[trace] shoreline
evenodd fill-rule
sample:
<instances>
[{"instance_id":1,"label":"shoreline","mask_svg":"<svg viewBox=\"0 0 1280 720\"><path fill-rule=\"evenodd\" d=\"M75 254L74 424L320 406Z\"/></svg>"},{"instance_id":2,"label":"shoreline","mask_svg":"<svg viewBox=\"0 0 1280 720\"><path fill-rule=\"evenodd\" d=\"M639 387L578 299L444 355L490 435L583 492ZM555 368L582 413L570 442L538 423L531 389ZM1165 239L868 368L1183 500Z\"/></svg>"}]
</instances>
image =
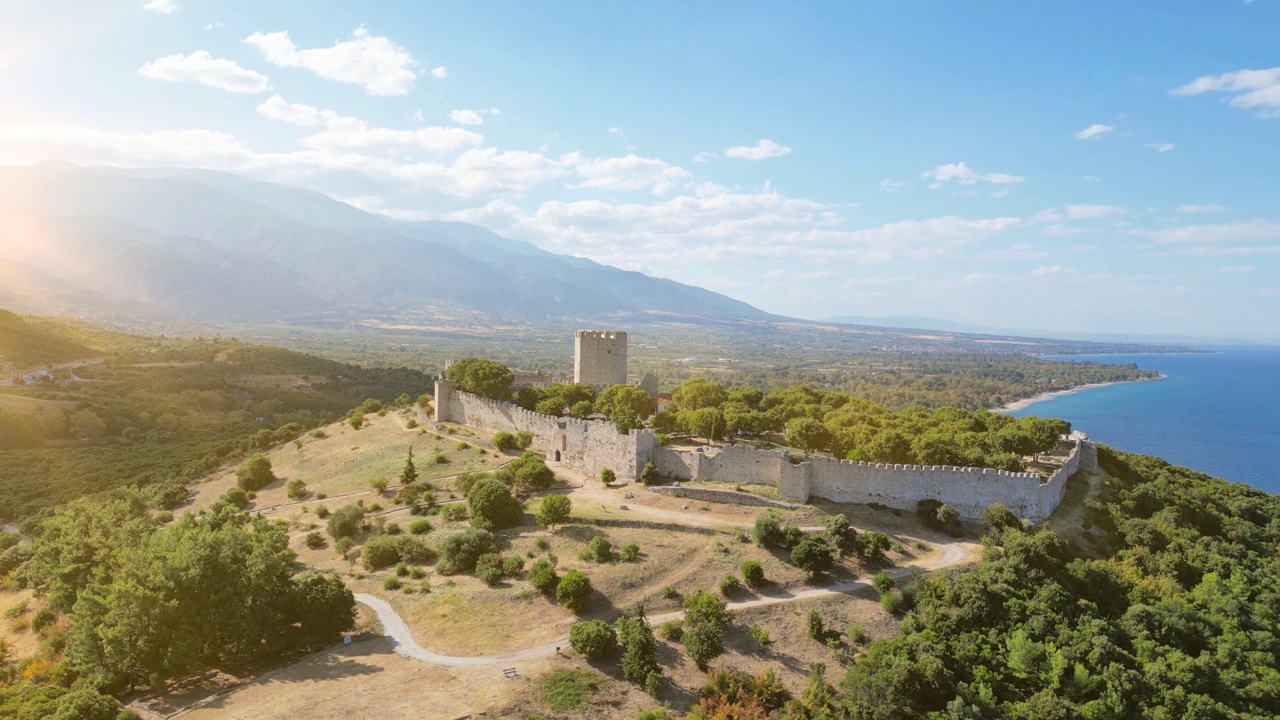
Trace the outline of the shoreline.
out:
<instances>
[{"instance_id":1,"label":"shoreline","mask_svg":"<svg viewBox=\"0 0 1280 720\"><path fill-rule=\"evenodd\" d=\"M991 410L992 412L1005 413L1014 412L1025 409L1031 405L1058 397L1074 394L1084 390L1115 385L1165 379L1167 375L1161 374L1154 378L1139 378L1132 380L1094 383L1041 393L1025 398L1013 401Z\"/></svg>"}]
</instances>

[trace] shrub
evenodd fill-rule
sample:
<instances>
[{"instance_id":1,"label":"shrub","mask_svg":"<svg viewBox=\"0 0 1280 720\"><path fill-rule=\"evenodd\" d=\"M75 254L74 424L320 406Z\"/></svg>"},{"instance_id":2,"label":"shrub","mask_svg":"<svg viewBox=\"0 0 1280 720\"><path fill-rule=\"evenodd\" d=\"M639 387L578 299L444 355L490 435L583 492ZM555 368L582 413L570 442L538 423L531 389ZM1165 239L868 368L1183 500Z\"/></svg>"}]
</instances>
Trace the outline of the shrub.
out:
<instances>
[{"instance_id":1,"label":"shrub","mask_svg":"<svg viewBox=\"0 0 1280 720\"><path fill-rule=\"evenodd\" d=\"M991 529L999 531L1008 528L1014 528L1021 529L1021 522L1013 512L1005 505L998 503L992 503L983 511L983 520Z\"/></svg>"},{"instance_id":2,"label":"shrub","mask_svg":"<svg viewBox=\"0 0 1280 720\"><path fill-rule=\"evenodd\" d=\"M799 527L792 525L788 525L782 529L783 539L783 544L787 549L792 549L805 539L804 533Z\"/></svg>"},{"instance_id":3,"label":"shrub","mask_svg":"<svg viewBox=\"0 0 1280 720\"><path fill-rule=\"evenodd\" d=\"M517 449L517 438L513 434L503 431L495 434L492 439L493 445L500 450L507 451L512 451Z\"/></svg>"},{"instance_id":4,"label":"shrub","mask_svg":"<svg viewBox=\"0 0 1280 720\"><path fill-rule=\"evenodd\" d=\"M353 429L358 430L362 428L366 422L363 414L359 412L355 412L349 419L349 424Z\"/></svg>"},{"instance_id":5,"label":"shrub","mask_svg":"<svg viewBox=\"0 0 1280 720\"><path fill-rule=\"evenodd\" d=\"M484 473L463 472L454 479L454 486L461 495L467 495L475 484L492 476Z\"/></svg>"},{"instance_id":6,"label":"shrub","mask_svg":"<svg viewBox=\"0 0 1280 720\"><path fill-rule=\"evenodd\" d=\"M847 626L846 630L846 634L850 643L853 644L864 644L866 641L866 635L864 630L861 625L855 623Z\"/></svg>"},{"instance_id":7,"label":"shrub","mask_svg":"<svg viewBox=\"0 0 1280 720\"><path fill-rule=\"evenodd\" d=\"M487 586L493 587L499 584L503 578L503 572L498 568L490 567L478 572L477 577L483 581Z\"/></svg>"},{"instance_id":8,"label":"shrub","mask_svg":"<svg viewBox=\"0 0 1280 720\"><path fill-rule=\"evenodd\" d=\"M528 574L528 579L535 589L545 594L549 594L555 591L559 580L553 564L545 558L538 558L531 567Z\"/></svg>"},{"instance_id":9,"label":"shrub","mask_svg":"<svg viewBox=\"0 0 1280 720\"><path fill-rule=\"evenodd\" d=\"M361 563L366 570L373 571L392 565L400 561L400 551L398 539L388 535L379 535L370 538L363 544L361 552Z\"/></svg>"},{"instance_id":10,"label":"shrub","mask_svg":"<svg viewBox=\"0 0 1280 720\"><path fill-rule=\"evenodd\" d=\"M237 471L236 475L238 488L247 491L253 491L266 486L277 479L272 472L271 461L259 453L253 453Z\"/></svg>"},{"instance_id":11,"label":"shrub","mask_svg":"<svg viewBox=\"0 0 1280 720\"><path fill-rule=\"evenodd\" d=\"M660 627L660 633L663 638L669 641L678 642L683 635L684 629L682 622L680 620L672 619L663 622Z\"/></svg>"},{"instance_id":12,"label":"shrub","mask_svg":"<svg viewBox=\"0 0 1280 720\"><path fill-rule=\"evenodd\" d=\"M634 543L628 543L621 548L619 552L619 559L624 562L633 562L638 559L640 551L638 544Z\"/></svg>"},{"instance_id":13,"label":"shrub","mask_svg":"<svg viewBox=\"0 0 1280 720\"><path fill-rule=\"evenodd\" d=\"M680 594L678 590L673 585L666 585L662 590L662 597L669 600L678 598Z\"/></svg>"},{"instance_id":14,"label":"shrub","mask_svg":"<svg viewBox=\"0 0 1280 720\"><path fill-rule=\"evenodd\" d=\"M414 418L409 418L406 423L406 426L410 429L416 428L418 425L418 421Z\"/></svg>"},{"instance_id":15,"label":"shrub","mask_svg":"<svg viewBox=\"0 0 1280 720\"><path fill-rule=\"evenodd\" d=\"M600 473L600 480L606 487L616 481L616 473L610 468L603 468Z\"/></svg>"},{"instance_id":16,"label":"shrub","mask_svg":"<svg viewBox=\"0 0 1280 720\"><path fill-rule=\"evenodd\" d=\"M806 623L806 627L807 635L812 639L821 641L826 634L824 620L817 610L810 610L807 616Z\"/></svg>"},{"instance_id":17,"label":"shrub","mask_svg":"<svg viewBox=\"0 0 1280 720\"><path fill-rule=\"evenodd\" d=\"M239 487L229 488L223 497L224 500L239 508L245 508L251 502L246 491Z\"/></svg>"},{"instance_id":18,"label":"shrub","mask_svg":"<svg viewBox=\"0 0 1280 720\"><path fill-rule=\"evenodd\" d=\"M409 576L413 579L420 580L426 577L426 572L423 568L419 567L412 567L409 571Z\"/></svg>"},{"instance_id":19,"label":"shrub","mask_svg":"<svg viewBox=\"0 0 1280 720\"><path fill-rule=\"evenodd\" d=\"M709 623L722 630L730 625L725 602L713 594L704 590L699 590L685 598L683 603L686 623L691 626L696 624Z\"/></svg>"},{"instance_id":20,"label":"shrub","mask_svg":"<svg viewBox=\"0 0 1280 720\"><path fill-rule=\"evenodd\" d=\"M519 524L522 508L505 485L496 480L489 479L476 484L468 494L468 499L472 525L478 528L491 529L511 527Z\"/></svg>"},{"instance_id":21,"label":"shrub","mask_svg":"<svg viewBox=\"0 0 1280 720\"><path fill-rule=\"evenodd\" d=\"M741 567L741 572L747 585L752 588L758 588L762 586L766 583L765 575L762 567L759 562L752 560L746 560Z\"/></svg>"},{"instance_id":22,"label":"shrub","mask_svg":"<svg viewBox=\"0 0 1280 720\"><path fill-rule=\"evenodd\" d=\"M874 576L872 584L879 594L883 596L886 593L891 591L896 585L894 578L890 576L887 572L881 571Z\"/></svg>"},{"instance_id":23,"label":"shrub","mask_svg":"<svg viewBox=\"0 0 1280 720\"><path fill-rule=\"evenodd\" d=\"M859 537L859 546L856 552L860 558L874 562L884 561L887 552L893 545L890 539L886 534L876 531L862 533Z\"/></svg>"},{"instance_id":24,"label":"shrub","mask_svg":"<svg viewBox=\"0 0 1280 720\"><path fill-rule=\"evenodd\" d=\"M585 610L593 591L589 578L582 572L572 569L567 571L556 586L556 597L565 608L577 614Z\"/></svg>"},{"instance_id":25,"label":"shrub","mask_svg":"<svg viewBox=\"0 0 1280 720\"><path fill-rule=\"evenodd\" d=\"M689 656L701 670L705 670L708 662L723 653L723 630L711 623L699 623L691 626L683 635L682 642Z\"/></svg>"},{"instance_id":26,"label":"shrub","mask_svg":"<svg viewBox=\"0 0 1280 720\"><path fill-rule=\"evenodd\" d=\"M358 505L347 505L334 512L328 519L326 528L330 536L336 539L353 537L361 531L365 514L364 508Z\"/></svg>"},{"instance_id":27,"label":"shrub","mask_svg":"<svg viewBox=\"0 0 1280 720\"><path fill-rule=\"evenodd\" d=\"M538 550L542 551L546 551L550 549L550 544L548 539L544 537L538 537L535 541L535 546Z\"/></svg>"},{"instance_id":28,"label":"shrub","mask_svg":"<svg viewBox=\"0 0 1280 720\"><path fill-rule=\"evenodd\" d=\"M524 450L528 449L532 444L534 437L533 431L523 430L516 433L516 445L517 449Z\"/></svg>"},{"instance_id":29,"label":"shrub","mask_svg":"<svg viewBox=\"0 0 1280 720\"><path fill-rule=\"evenodd\" d=\"M496 545L492 534L482 529L474 528L464 532L450 536L441 545L439 562L437 568L441 574L449 575L473 571L480 556L493 551Z\"/></svg>"},{"instance_id":30,"label":"shrub","mask_svg":"<svg viewBox=\"0 0 1280 720\"><path fill-rule=\"evenodd\" d=\"M562 524L568 520L572 507L572 503L568 495L552 494L543 498L539 509L536 515L536 519L539 524L551 529L556 525Z\"/></svg>"},{"instance_id":31,"label":"shrub","mask_svg":"<svg viewBox=\"0 0 1280 720\"><path fill-rule=\"evenodd\" d=\"M303 480L295 478L290 480L286 484L286 494L288 498L296 500L302 500L307 494L306 484Z\"/></svg>"},{"instance_id":32,"label":"shrub","mask_svg":"<svg viewBox=\"0 0 1280 720\"><path fill-rule=\"evenodd\" d=\"M571 628L569 636L570 644L575 651L589 659L596 660L610 656L617 651L617 637L613 628L607 623L601 620L578 621Z\"/></svg>"},{"instance_id":33,"label":"shrub","mask_svg":"<svg viewBox=\"0 0 1280 720\"><path fill-rule=\"evenodd\" d=\"M345 557L352 548L354 544L352 539L349 537L344 537L337 540L335 544L335 549L341 556Z\"/></svg>"},{"instance_id":34,"label":"shrub","mask_svg":"<svg viewBox=\"0 0 1280 720\"><path fill-rule=\"evenodd\" d=\"M464 451L470 448L470 445L465 441L459 441L455 447L460 451Z\"/></svg>"},{"instance_id":35,"label":"shrub","mask_svg":"<svg viewBox=\"0 0 1280 720\"><path fill-rule=\"evenodd\" d=\"M641 472L639 478L642 484L648 486L657 485L660 481L660 477L656 468L652 463L646 463Z\"/></svg>"},{"instance_id":36,"label":"shrub","mask_svg":"<svg viewBox=\"0 0 1280 720\"><path fill-rule=\"evenodd\" d=\"M740 583L736 576L731 574L727 574L719 581L719 587L721 594L728 595L737 591L740 587Z\"/></svg>"},{"instance_id":37,"label":"shrub","mask_svg":"<svg viewBox=\"0 0 1280 720\"><path fill-rule=\"evenodd\" d=\"M387 478L380 476L369 478L368 483L375 493L381 494L388 488L388 482Z\"/></svg>"},{"instance_id":38,"label":"shrub","mask_svg":"<svg viewBox=\"0 0 1280 720\"><path fill-rule=\"evenodd\" d=\"M752 532L752 538L758 546L766 548L778 547L783 544L783 535L780 523L777 517L771 514L765 514L756 519Z\"/></svg>"},{"instance_id":39,"label":"shrub","mask_svg":"<svg viewBox=\"0 0 1280 720\"><path fill-rule=\"evenodd\" d=\"M319 439L323 439L327 437L327 435L323 429L315 429L310 434L312 438Z\"/></svg>"},{"instance_id":40,"label":"shrub","mask_svg":"<svg viewBox=\"0 0 1280 720\"><path fill-rule=\"evenodd\" d=\"M326 541L322 534L316 531L312 531L307 534L305 538L304 543L307 547L314 550L322 548L326 545Z\"/></svg>"},{"instance_id":41,"label":"shrub","mask_svg":"<svg viewBox=\"0 0 1280 720\"><path fill-rule=\"evenodd\" d=\"M450 522L459 521L465 519L467 515L466 507L461 504L444 505L441 509L441 516L445 521Z\"/></svg>"},{"instance_id":42,"label":"shrub","mask_svg":"<svg viewBox=\"0 0 1280 720\"><path fill-rule=\"evenodd\" d=\"M884 611L891 614L896 614L902 609L903 603L903 597L894 591L890 590L881 596L881 606Z\"/></svg>"},{"instance_id":43,"label":"shrub","mask_svg":"<svg viewBox=\"0 0 1280 720\"><path fill-rule=\"evenodd\" d=\"M501 569L504 576L509 577L517 577L523 572L524 564L524 559L516 555L506 557L502 560Z\"/></svg>"},{"instance_id":44,"label":"shrub","mask_svg":"<svg viewBox=\"0 0 1280 720\"><path fill-rule=\"evenodd\" d=\"M635 720L675 720L671 714L664 708L655 708L642 711L636 715Z\"/></svg>"},{"instance_id":45,"label":"shrub","mask_svg":"<svg viewBox=\"0 0 1280 720\"><path fill-rule=\"evenodd\" d=\"M397 577L389 577L383 580L383 586L384 590L392 591L401 589L403 586L402 582Z\"/></svg>"},{"instance_id":46,"label":"shrub","mask_svg":"<svg viewBox=\"0 0 1280 720\"><path fill-rule=\"evenodd\" d=\"M400 525L395 522L388 522L384 528L384 533L390 535L400 535L403 531Z\"/></svg>"},{"instance_id":47,"label":"shrub","mask_svg":"<svg viewBox=\"0 0 1280 720\"><path fill-rule=\"evenodd\" d=\"M450 462L447 456L442 453L438 452L433 455L432 460L433 464L440 465L447 464Z\"/></svg>"},{"instance_id":48,"label":"shrub","mask_svg":"<svg viewBox=\"0 0 1280 720\"><path fill-rule=\"evenodd\" d=\"M395 572L398 577L405 577L409 575L409 566L404 562L402 561L397 563L395 568Z\"/></svg>"},{"instance_id":49,"label":"shrub","mask_svg":"<svg viewBox=\"0 0 1280 720\"><path fill-rule=\"evenodd\" d=\"M592 538L579 554L579 559L586 561L593 561L599 563L606 563L612 561L612 545L602 536L597 535Z\"/></svg>"},{"instance_id":50,"label":"shrub","mask_svg":"<svg viewBox=\"0 0 1280 720\"><path fill-rule=\"evenodd\" d=\"M579 709L587 696L597 691L598 682L594 674L587 671L571 669L559 669L542 680L541 689L542 700L556 712L565 712Z\"/></svg>"},{"instance_id":51,"label":"shrub","mask_svg":"<svg viewBox=\"0 0 1280 720\"><path fill-rule=\"evenodd\" d=\"M410 522L408 526L409 532L414 535L421 535L429 533L433 528L432 523L426 517Z\"/></svg>"},{"instance_id":52,"label":"shrub","mask_svg":"<svg viewBox=\"0 0 1280 720\"><path fill-rule=\"evenodd\" d=\"M768 630L756 624L752 624L749 629L749 632L754 641L762 648L766 647L773 642Z\"/></svg>"},{"instance_id":53,"label":"shrub","mask_svg":"<svg viewBox=\"0 0 1280 720\"><path fill-rule=\"evenodd\" d=\"M331 513L327 506L319 506L316 510L316 516L321 519L325 519L329 517Z\"/></svg>"},{"instance_id":54,"label":"shrub","mask_svg":"<svg viewBox=\"0 0 1280 720\"><path fill-rule=\"evenodd\" d=\"M793 563L813 576L828 571L833 565L833 554L829 544L817 538L807 538L795 545L791 552L791 558Z\"/></svg>"}]
</instances>

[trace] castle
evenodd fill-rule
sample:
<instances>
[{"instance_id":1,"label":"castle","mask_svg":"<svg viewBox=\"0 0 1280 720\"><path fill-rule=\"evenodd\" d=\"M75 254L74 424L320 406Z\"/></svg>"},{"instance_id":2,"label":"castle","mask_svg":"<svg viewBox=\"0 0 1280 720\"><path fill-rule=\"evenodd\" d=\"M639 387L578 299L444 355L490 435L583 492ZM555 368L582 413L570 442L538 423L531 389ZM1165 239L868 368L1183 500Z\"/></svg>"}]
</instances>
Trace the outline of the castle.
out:
<instances>
[{"instance_id":1,"label":"castle","mask_svg":"<svg viewBox=\"0 0 1280 720\"><path fill-rule=\"evenodd\" d=\"M646 464L653 464L661 475L679 480L705 479L747 484L768 484L777 488L782 499L803 503L815 496L842 503L877 504L912 512L921 500L935 500L952 505L963 518L978 518L989 503L1003 503L1019 516L1036 521L1047 518L1061 501L1067 478L1078 470L1091 472L1097 469L1096 447L1083 433L1073 432L1069 439L1072 446L1066 461L1047 480L1034 473L968 467L901 465L842 460L815 456L799 462L786 450L764 450L736 445L680 451L660 445L654 431L642 429L624 433L609 421L555 416L532 412L510 402L490 399L458 390L453 382L441 377L435 383L434 421L451 422L495 432L533 432L532 449L570 469L595 476L608 467L621 479L635 481ZM575 379L592 385L626 383L626 332L580 331L575 336ZM640 384L656 394L656 378L650 375Z\"/></svg>"}]
</instances>

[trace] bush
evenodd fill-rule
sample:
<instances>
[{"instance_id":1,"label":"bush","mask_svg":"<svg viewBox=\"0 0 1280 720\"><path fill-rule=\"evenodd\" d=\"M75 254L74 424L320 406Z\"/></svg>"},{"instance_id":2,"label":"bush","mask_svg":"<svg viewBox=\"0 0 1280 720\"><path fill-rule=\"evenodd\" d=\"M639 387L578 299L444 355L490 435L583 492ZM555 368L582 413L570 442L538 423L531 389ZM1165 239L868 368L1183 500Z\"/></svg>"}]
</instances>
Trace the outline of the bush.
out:
<instances>
[{"instance_id":1,"label":"bush","mask_svg":"<svg viewBox=\"0 0 1280 720\"><path fill-rule=\"evenodd\" d=\"M586 607L590 600L593 590L589 578L582 572L572 569L567 571L556 586L556 597L565 608L579 615Z\"/></svg>"},{"instance_id":2,"label":"bush","mask_svg":"<svg viewBox=\"0 0 1280 720\"><path fill-rule=\"evenodd\" d=\"M408 526L409 532L414 535L421 535L429 533L433 528L432 523L426 517L410 522Z\"/></svg>"},{"instance_id":3,"label":"bush","mask_svg":"<svg viewBox=\"0 0 1280 720\"><path fill-rule=\"evenodd\" d=\"M460 494L465 495L469 494L470 490L480 481L492 477L485 473L464 472L458 475L454 480L454 486Z\"/></svg>"},{"instance_id":4,"label":"bush","mask_svg":"<svg viewBox=\"0 0 1280 720\"><path fill-rule=\"evenodd\" d=\"M635 720L676 720L665 708L655 708L642 711L636 715Z\"/></svg>"},{"instance_id":5,"label":"bush","mask_svg":"<svg viewBox=\"0 0 1280 720\"><path fill-rule=\"evenodd\" d=\"M534 437L533 431L523 430L516 433L516 445L517 449L524 450L528 449L532 444Z\"/></svg>"},{"instance_id":6,"label":"bush","mask_svg":"<svg viewBox=\"0 0 1280 720\"><path fill-rule=\"evenodd\" d=\"M504 576L509 577L517 577L523 572L524 564L524 559L516 555L505 557L502 561L501 570Z\"/></svg>"},{"instance_id":7,"label":"bush","mask_svg":"<svg viewBox=\"0 0 1280 720\"><path fill-rule=\"evenodd\" d=\"M593 561L599 563L606 563L612 561L612 545L602 536L597 535L592 538L579 554L579 559L586 561Z\"/></svg>"},{"instance_id":8,"label":"bush","mask_svg":"<svg viewBox=\"0 0 1280 720\"><path fill-rule=\"evenodd\" d=\"M748 630L751 636L761 648L766 647L773 642L768 630L756 624L752 624Z\"/></svg>"},{"instance_id":9,"label":"bush","mask_svg":"<svg viewBox=\"0 0 1280 720\"><path fill-rule=\"evenodd\" d=\"M497 585L502 581L503 577L502 571L498 568L490 567L477 573L477 577L487 585L493 587Z\"/></svg>"},{"instance_id":10,"label":"bush","mask_svg":"<svg viewBox=\"0 0 1280 720\"><path fill-rule=\"evenodd\" d=\"M807 616L806 623L806 630L809 638L822 641L826 634L824 620L817 610L810 610Z\"/></svg>"},{"instance_id":11,"label":"bush","mask_svg":"<svg viewBox=\"0 0 1280 720\"><path fill-rule=\"evenodd\" d=\"M286 484L286 494L288 498L296 500L301 500L307 495L306 483L300 479L295 478L290 480Z\"/></svg>"},{"instance_id":12,"label":"bush","mask_svg":"<svg viewBox=\"0 0 1280 720\"><path fill-rule=\"evenodd\" d=\"M753 541L759 546L766 548L780 547L784 539L780 523L777 517L771 514L766 514L757 518L751 533Z\"/></svg>"},{"instance_id":13,"label":"bush","mask_svg":"<svg viewBox=\"0 0 1280 720\"><path fill-rule=\"evenodd\" d=\"M361 531L365 514L364 508L358 505L348 505L340 508L329 517L326 525L328 533L335 539L353 537Z\"/></svg>"},{"instance_id":14,"label":"bush","mask_svg":"<svg viewBox=\"0 0 1280 720\"><path fill-rule=\"evenodd\" d=\"M765 574L762 567L759 562L752 560L748 560L743 563L741 567L741 572L747 585L752 588L758 588L763 586L766 582Z\"/></svg>"},{"instance_id":15,"label":"bush","mask_svg":"<svg viewBox=\"0 0 1280 720\"><path fill-rule=\"evenodd\" d=\"M789 525L783 528L783 545L788 549L794 549L799 543L805 539L804 532L798 527L793 525Z\"/></svg>"},{"instance_id":16,"label":"bush","mask_svg":"<svg viewBox=\"0 0 1280 720\"><path fill-rule=\"evenodd\" d=\"M736 576L731 574L726 574L719 582L720 593L726 596L737 591L740 587L740 583Z\"/></svg>"},{"instance_id":17,"label":"bush","mask_svg":"<svg viewBox=\"0 0 1280 720\"><path fill-rule=\"evenodd\" d=\"M57 617L56 613L52 610L48 608L43 608L36 612L30 623L32 631L39 632L56 621Z\"/></svg>"},{"instance_id":18,"label":"bush","mask_svg":"<svg viewBox=\"0 0 1280 720\"><path fill-rule=\"evenodd\" d=\"M886 559L886 552L893 546L890 539L886 534L876 531L862 533L859 537L859 546L856 552L860 558L874 562L880 562Z\"/></svg>"},{"instance_id":19,"label":"bush","mask_svg":"<svg viewBox=\"0 0 1280 720\"><path fill-rule=\"evenodd\" d=\"M572 503L568 495L552 494L544 497L535 518L539 524L550 529L567 521L572 509Z\"/></svg>"},{"instance_id":20,"label":"bush","mask_svg":"<svg viewBox=\"0 0 1280 720\"><path fill-rule=\"evenodd\" d=\"M1021 522L1015 514L1005 505L998 503L992 503L983 511L983 520L990 528L997 531L1009 528L1022 529Z\"/></svg>"},{"instance_id":21,"label":"bush","mask_svg":"<svg viewBox=\"0 0 1280 720\"><path fill-rule=\"evenodd\" d=\"M887 572L881 571L874 576L872 584L877 591L882 596L896 587L896 581Z\"/></svg>"},{"instance_id":22,"label":"bush","mask_svg":"<svg viewBox=\"0 0 1280 720\"><path fill-rule=\"evenodd\" d=\"M640 549L637 543L628 543L621 548L619 552L619 559L624 562L635 562L639 557Z\"/></svg>"},{"instance_id":23,"label":"bush","mask_svg":"<svg viewBox=\"0 0 1280 720\"><path fill-rule=\"evenodd\" d=\"M600 480L606 487L616 481L616 474L611 468L603 468L600 473Z\"/></svg>"},{"instance_id":24,"label":"bush","mask_svg":"<svg viewBox=\"0 0 1280 720\"><path fill-rule=\"evenodd\" d=\"M680 594L678 590L673 585L666 585L662 590L662 597L669 600L678 598Z\"/></svg>"},{"instance_id":25,"label":"bush","mask_svg":"<svg viewBox=\"0 0 1280 720\"><path fill-rule=\"evenodd\" d=\"M826 572L832 567L834 559L830 546L819 538L807 538L795 545L791 552L792 562L798 567L808 572L811 576Z\"/></svg>"},{"instance_id":26,"label":"bush","mask_svg":"<svg viewBox=\"0 0 1280 720\"><path fill-rule=\"evenodd\" d=\"M397 538L385 535L379 535L370 538L363 544L361 552L361 564L366 570L373 571L395 564L401 560L399 542Z\"/></svg>"},{"instance_id":27,"label":"bush","mask_svg":"<svg viewBox=\"0 0 1280 720\"><path fill-rule=\"evenodd\" d=\"M255 491L277 480L272 471L271 461L259 453L253 453L237 471L236 475L238 488L247 491Z\"/></svg>"},{"instance_id":28,"label":"bush","mask_svg":"<svg viewBox=\"0 0 1280 720\"><path fill-rule=\"evenodd\" d=\"M239 487L235 487L230 489L224 494L223 499L235 506L242 509L248 506L250 500L246 491Z\"/></svg>"},{"instance_id":29,"label":"bush","mask_svg":"<svg viewBox=\"0 0 1280 720\"><path fill-rule=\"evenodd\" d=\"M549 594L555 591L559 581L553 564L547 558L538 558L531 567L528 574L528 579L535 589L545 594Z\"/></svg>"},{"instance_id":30,"label":"bush","mask_svg":"<svg viewBox=\"0 0 1280 720\"><path fill-rule=\"evenodd\" d=\"M320 519L325 519L329 517L331 513L327 506L318 506L315 512L316 516Z\"/></svg>"},{"instance_id":31,"label":"bush","mask_svg":"<svg viewBox=\"0 0 1280 720\"><path fill-rule=\"evenodd\" d=\"M589 659L596 660L613 655L617 649L617 637L613 628L607 623L601 620L578 621L571 628L569 636L570 644L575 651Z\"/></svg>"},{"instance_id":32,"label":"bush","mask_svg":"<svg viewBox=\"0 0 1280 720\"><path fill-rule=\"evenodd\" d=\"M867 638L864 630L861 625L855 623L847 626L846 630L846 634L850 643L853 644L864 644Z\"/></svg>"},{"instance_id":33,"label":"bush","mask_svg":"<svg viewBox=\"0 0 1280 720\"><path fill-rule=\"evenodd\" d=\"M496 480L489 479L476 484L467 495L472 525L478 528L493 529L512 527L519 524L522 508L504 484Z\"/></svg>"},{"instance_id":34,"label":"bush","mask_svg":"<svg viewBox=\"0 0 1280 720\"><path fill-rule=\"evenodd\" d=\"M432 460L433 464L440 465L447 464L450 462L447 456L442 453L438 452L433 455Z\"/></svg>"},{"instance_id":35,"label":"bush","mask_svg":"<svg viewBox=\"0 0 1280 720\"><path fill-rule=\"evenodd\" d=\"M421 580L426 577L426 572L423 568L419 567L412 567L409 571L409 577L416 580Z\"/></svg>"},{"instance_id":36,"label":"bush","mask_svg":"<svg viewBox=\"0 0 1280 720\"><path fill-rule=\"evenodd\" d=\"M383 580L383 586L384 590L392 591L401 589L403 586L402 582L397 577L389 577Z\"/></svg>"},{"instance_id":37,"label":"bush","mask_svg":"<svg viewBox=\"0 0 1280 720\"><path fill-rule=\"evenodd\" d=\"M369 478L368 484L373 491L378 494L384 493L388 486L388 482L387 478L380 476Z\"/></svg>"},{"instance_id":38,"label":"bush","mask_svg":"<svg viewBox=\"0 0 1280 720\"><path fill-rule=\"evenodd\" d=\"M400 535L403 531L400 525L395 522L389 522L384 526L383 532L388 535Z\"/></svg>"},{"instance_id":39,"label":"bush","mask_svg":"<svg viewBox=\"0 0 1280 720\"><path fill-rule=\"evenodd\" d=\"M464 532L450 536L441 545L439 562L437 568L441 574L449 575L473 571L480 556L495 550L495 541L491 533L482 529L474 528Z\"/></svg>"},{"instance_id":40,"label":"bush","mask_svg":"<svg viewBox=\"0 0 1280 720\"><path fill-rule=\"evenodd\" d=\"M724 652L722 629L710 623L698 623L689 628L682 637L682 642L689 656L701 670L705 670L708 662Z\"/></svg>"},{"instance_id":41,"label":"bush","mask_svg":"<svg viewBox=\"0 0 1280 720\"><path fill-rule=\"evenodd\" d=\"M326 544L326 540L320 532L312 531L307 534L305 538L304 543L307 547L313 550L323 548Z\"/></svg>"},{"instance_id":42,"label":"bush","mask_svg":"<svg viewBox=\"0 0 1280 720\"><path fill-rule=\"evenodd\" d=\"M441 509L441 516L445 521L450 522L459 521L465 519L467 515L466 506L459 504L444 505Z\"/></svg>"},{"instance_id":43,"label":"bush","mask_svg":"<svg viewBox=\"0 0 1280 720\"><path fill-rule=\"evenodd\" d=\"M652 463L646 463L641 472L639 478L642 484L649 486L657 485L660 481L660 477L656 468Z\"/></svg>"},{"instance_id":44,"label":"bush","mask_svg":"<svg viewBox=\"0 0 1280 720\"><path fill-rule=\"evenodd\" d=\"M513 451L517 449L517 438L513 434L503 431L495 434L492 439L493 445L500 450L507 451Z\"/></svg>"},{"instance_id":45,"label":"bush","mask_svg":"<svg viewBox=\"0 0 1280 720\"><path fill-rule=\"evenodd\" d=\"M901 595L891 590L881 596L881 606L884 611L891 614L896 614L903 608L903 599Z\"/></svg>"},{"instance_id":46,"label":"bush","mask_svg":"<svg viewBox=\"0 0 1280 720\"><path fill-rule=\"evenodd\" d=\"M337 540L335 544L335 549L341 556L345 557L352 548L354 544L352 538L348 537L344 537Z\"/></svg>"},{"instance_id":47,"label":"bush","mask_svg":"<svg viewBox=\"0 0 1280 720\"><path fill-rule=\"evenodd\" d=\"M660 633L663 638L669 641L676 642L680 641L683 635L684 629L683 624L680 620L672 619L663 622L660 627Z\"/></svg>"}]
</instances>

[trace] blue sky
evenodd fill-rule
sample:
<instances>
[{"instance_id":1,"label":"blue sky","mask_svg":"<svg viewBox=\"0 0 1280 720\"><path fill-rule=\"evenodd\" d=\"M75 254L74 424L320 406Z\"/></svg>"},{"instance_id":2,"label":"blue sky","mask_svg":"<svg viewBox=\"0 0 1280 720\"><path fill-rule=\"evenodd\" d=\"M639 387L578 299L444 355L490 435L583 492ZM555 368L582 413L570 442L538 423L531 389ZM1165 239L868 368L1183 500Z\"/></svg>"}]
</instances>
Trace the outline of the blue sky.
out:
<instances>
[{"instance_id":1,"label":"blue sky","mask_svg":"<svg viewBox=\"0 0 1280 720\"><path fill-rule=\"evenodd\" d=\"M840 314L930 316L994 326L1267 338L1280 334L1280 0L986 3L516 2L423 2L407 3L11 0L0 5L0 163L15 164L57 157L84 164L202 166L314 188L363 208L403 218L443 218L473 222L546 248L711 288L775 312L814 319Z\"/></svg>"}]
</instances>

